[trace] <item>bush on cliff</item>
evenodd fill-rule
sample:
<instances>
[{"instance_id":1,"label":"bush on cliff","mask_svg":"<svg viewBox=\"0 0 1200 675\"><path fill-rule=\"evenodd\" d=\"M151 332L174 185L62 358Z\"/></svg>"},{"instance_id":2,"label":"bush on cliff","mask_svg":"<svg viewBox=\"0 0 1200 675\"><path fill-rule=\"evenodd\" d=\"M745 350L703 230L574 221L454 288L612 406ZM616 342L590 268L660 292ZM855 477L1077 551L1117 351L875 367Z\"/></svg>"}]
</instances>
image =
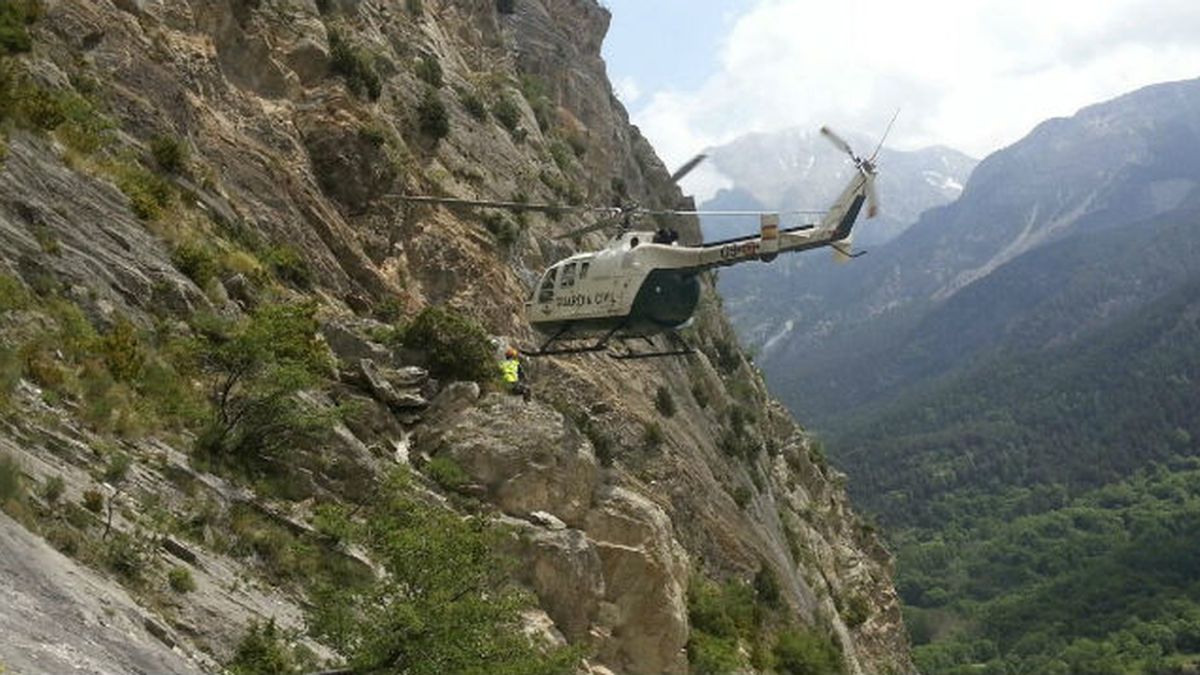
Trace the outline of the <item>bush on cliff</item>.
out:
<instances>
[{"instance_id":1,"label":"bush on cliff","mask_svg":"<svg viewBox=\"0 0 1200 675\"><path fill-rule=\"evenodd\" d=\"M384 482L363 518L350 527L350 539L366 548L388 573L369 586L349 590L334 583L314 593L317 607L310 624L315 634L346 655L353 672L392 672L419 675L447 673L475 673L536 675L575 672L580 653L570 648L547 651L540 648L522 631L521 611L531 605L530 598L511 584L508 563L494 552L502 535L496 527L478 516L465 519L451 511L424 502L414 493L408 473L397 472Z\"/></svg>"},{"instance_id":2,"label":"bush on cliff","mask_svg":"<svg viewBox=\"0 0 1200 675\"><path fill-rule=\"evenodd\" d=\"M405 348L422 352L431 374L438 379L468 381L487 381L494 377L497 371L494 359L494 350L486 333L478 323L449 307L432 306L424 309L399 333L399 343Z\"/></svg>"},{"instance_id":3,"label":"bush on cliff","mask_svg":"<svg viewBox=\"0 0 1200 675\"><path fill-rule=\"evenodd\" d=\"M319 411L295 399L298 392L318 386L330 367L327 351L317 336L316 305L311 303L297 304L263 305L247 318L236 321L214 318L199 321L191 356L205 383L212 415L197 440L197 449L209 459L221 463L232 462L252 475L261 474L269 465L278 463L285 451L312 445L330 431L333 422L332 413Z\"/></svg>"}]
</instances>

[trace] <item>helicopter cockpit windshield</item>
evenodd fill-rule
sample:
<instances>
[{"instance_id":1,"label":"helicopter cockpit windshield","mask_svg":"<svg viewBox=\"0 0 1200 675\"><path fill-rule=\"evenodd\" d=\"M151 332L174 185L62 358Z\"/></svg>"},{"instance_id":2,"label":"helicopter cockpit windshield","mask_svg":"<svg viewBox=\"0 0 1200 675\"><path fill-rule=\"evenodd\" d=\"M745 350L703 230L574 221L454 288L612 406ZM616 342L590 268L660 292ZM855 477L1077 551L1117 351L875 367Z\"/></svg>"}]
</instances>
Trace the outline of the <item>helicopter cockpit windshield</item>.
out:
<instances>
[{"instance_id":1,"label":"helicopter cockpit windshield","mask_svg":"<svg viewBox=\"0 0 1200 675\"><path fill-rule=\"evenodd\" d=\"M555 283L558 267L550 267L544 274L539 289L537 297L537 302L542 303L547 303L552 301L554 297Z\"/></svg>"}]
</instances>

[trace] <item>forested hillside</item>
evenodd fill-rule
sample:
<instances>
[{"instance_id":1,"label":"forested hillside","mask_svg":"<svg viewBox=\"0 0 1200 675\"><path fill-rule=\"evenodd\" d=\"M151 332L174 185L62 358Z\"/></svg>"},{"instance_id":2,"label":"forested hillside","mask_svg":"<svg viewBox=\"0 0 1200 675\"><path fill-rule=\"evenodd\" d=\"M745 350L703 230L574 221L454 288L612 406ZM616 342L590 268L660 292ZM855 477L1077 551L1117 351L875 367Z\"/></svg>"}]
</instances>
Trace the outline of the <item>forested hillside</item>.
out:
<instances>
[{"instance_id":1,"label":"forested hillside","mask_svg":"<svg viewBox=\"0 0 1200 675\"><path fill-rule=\"evenodd\" d=\"M1118 229L1086 243L1069 240L1025 256L992 275L991 286L980 284L982 297L1030 302L1019 331L993 327L1006 346L966 371L925 386L922 391L844 421L843 432L831 440L836 460L852 475L851 492L879 517L897 545L899 584L923 673L975 672L983 662L1007 672L1178 672L1200 652L1200 554L1197 542L1200 435L1200 277L1194 267L1200 217L1189 211L1138 226L1151 237L1119 247L1129 233ZM1096 309L1118 307L1128 285L1146 293L1177 277L1187 279L1149 304L1100 329L1084 330ZM960 324L968 331L986 328L996 306L975 298L976 320ZM1146 262L1140 283L1110 258L1131 255ZM1086 336L1057 346L1050 338L1070 324ZM1047 279L1059 282L1044 304L1019 289L1045 288Z\"/></svg>"}]
</instances>

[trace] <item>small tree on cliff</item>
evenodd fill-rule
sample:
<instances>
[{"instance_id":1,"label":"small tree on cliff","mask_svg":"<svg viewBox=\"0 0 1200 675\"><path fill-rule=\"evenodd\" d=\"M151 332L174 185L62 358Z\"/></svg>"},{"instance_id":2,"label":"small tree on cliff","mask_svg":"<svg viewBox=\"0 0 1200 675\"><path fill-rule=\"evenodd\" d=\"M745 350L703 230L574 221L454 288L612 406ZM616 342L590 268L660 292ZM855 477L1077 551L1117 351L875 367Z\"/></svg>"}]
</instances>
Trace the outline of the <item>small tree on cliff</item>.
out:
<instances>
[{"instance_id":1,"label":"small tree on cliff","mask_svg":"<svg viewBox=\"0 0 1200 675\"><path fill-rule=\"evenodd\" d=\"M316 335L315 304L264 305L248 317L234 321L211 317L197 322L197 337L191 349L191 356L205 383L212 416L199 435L196 448L211 460L221 463L231 461L252 473L260 472L285 449L305 445L321 437L331 428L332 418L296 400L296 393L318 385L331 367L326 349Z\"/></svg>"},{"instance_id":2,"label":"small tree on cliff","mask_svg":"<svg viewBox=\"0 0 1200 675\"><path fill-rule=\"evenodd\" d=\"M383 484L361 522L347 527L351 540L365 546L387 574L369 586L348 590L343 586L326 586L315 594L317 605L311 629L348 657L349 672L428 674L546 675L575 673L580 654L574 649L540 650L521 629L521 610L530 605L528 597L511 585L506 564L494 551L500 532L481 517L464 519L454 512L424 503L414 495L407 473L396 472Z\"/></svg>"}]
</instances>

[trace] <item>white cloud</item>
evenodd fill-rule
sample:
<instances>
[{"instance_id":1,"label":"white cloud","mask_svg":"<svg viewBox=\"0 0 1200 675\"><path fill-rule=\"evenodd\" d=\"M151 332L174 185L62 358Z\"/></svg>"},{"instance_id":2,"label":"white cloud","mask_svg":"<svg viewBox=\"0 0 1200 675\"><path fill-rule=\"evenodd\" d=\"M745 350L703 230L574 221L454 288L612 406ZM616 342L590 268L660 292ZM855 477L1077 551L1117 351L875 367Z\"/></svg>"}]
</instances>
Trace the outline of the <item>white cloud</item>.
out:
<instances>
[{"instance_id":1,"label":"white cloud","mask_svg":"<svg viewBox=\"0 0 1200 675\"><path fill-rule=\"evenodd\" d=\"M641 96L641 90L634 77L630 76L625 76L617 79L614 85L615 91L619 99L627 106L634 104Z\"/></svg>"},{"instance_id":2,"label":"white cloud","mask_svg":"<svg viewBox=\"0 0 1200 675\"><path fill-rule=\"evenodd\" d=\"M863 0L817 3L807 0L761 0L734 23L721 49L719 69L694 91L654 91L632 115L669 166L681 163L704 147L722 143L746 133L798 126L815 128L825 123L837 128L878 135L897 106L903 110L889 143L902 148L944 143L980 157L1020 138L1044 118L1074 114L1077 109L1154 82L1200 76L1200 14L1192 0L1090 0L909 0L902 2ZM702 198L711 190L711 175L700 192L699 175L684 182Z\"/></svg>"}]
</instances>

